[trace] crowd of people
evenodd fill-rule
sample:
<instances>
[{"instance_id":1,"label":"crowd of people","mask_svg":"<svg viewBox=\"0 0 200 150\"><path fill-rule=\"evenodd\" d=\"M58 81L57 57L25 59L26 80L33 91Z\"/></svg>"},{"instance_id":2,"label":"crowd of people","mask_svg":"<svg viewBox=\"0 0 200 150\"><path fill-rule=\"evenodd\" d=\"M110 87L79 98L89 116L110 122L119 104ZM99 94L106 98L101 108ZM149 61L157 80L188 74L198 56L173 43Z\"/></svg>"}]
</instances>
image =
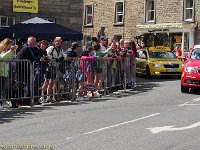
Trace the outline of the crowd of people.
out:
<instances>
[{"instance_id":1,"label":"crowd of people","mask_svg":"<svg viewBox=\"0 0 200 150\"><path fill-rule=\"evenodd\" d=\"M10 78L9 73L11 69L9 69L10 66L9 61L15 60L19 61L28 60L36 69L36 62L43 62L39 63L40 71L40 76L38 76L33 72L31 71L31 67L21 64L17 66L17 75L18 73L17 81L26 84L26 91L23 91L21 95L17 95L20 97L24 97L27 99L12 100L12 107L18 107L23 104L30 105L30 101L29 97L35 96L34 103L39 104L49 102L54 102L58 101L56 97L57 88L58 84L56 79L58 71L56 70L58 62L67 62L67 66L74 65L81 76L78 80L77 94L82 96L86 95L84 89L84 88L91 84L95 89L92 94L98 96L100 95L99 89L102 89L103 84L110 88L112 83L115 85L119 83L119 78L122 77L126 67L131 67L126 65L123 58L130 57L135 58L137 51L135 42L121 39L122 40L118 41L114 38L109 43L107 37L103 34L99 33L97 38L93 38L86 44L86 48L83 50L81 54L78 54L78 50L81 46L76 42L71 43L71 47L66 50L63 49L63 42L61 37L55 37L51 45L46 40L42 40L37 43L37 39L32 36L28 37L27 41L19 51L16 55L16 50L18 49L18 45L12 45L12 40L7 38L0 42L0 64L0 109L8 107L7 104L8 99L9 83ZM102 76L107 76L107 83L102 82ZM31 95L31 90L33 86L34 90L33 95ZM34 84L32 84L31 79L34 78ZM129 63L134 64L131 60Z\"/></svg>"}]
</instances>

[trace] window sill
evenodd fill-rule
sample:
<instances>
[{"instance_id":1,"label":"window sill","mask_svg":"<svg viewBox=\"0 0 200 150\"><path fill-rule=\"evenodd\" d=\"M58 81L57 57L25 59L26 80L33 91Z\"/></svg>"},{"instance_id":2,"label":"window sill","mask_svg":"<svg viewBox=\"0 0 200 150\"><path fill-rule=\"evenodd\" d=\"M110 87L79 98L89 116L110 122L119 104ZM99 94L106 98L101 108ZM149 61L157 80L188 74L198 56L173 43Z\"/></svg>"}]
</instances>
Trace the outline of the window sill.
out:
<instances>
[{"instance_id":1,"label":"window sill","mask_svg":"<svg viewBox=\"0 0 200 150\"><path fill-rule=\"evenodd\" d=\"M155 21L153 20L149 20L151 21L145 21L148 23L155 23Z\"/></svg>"},{"instance_id":2,"label":"window sill","mask_svg":"<svg viewBox=\"0 0 200 150\"><path fill-rule=\"evenodd\" d=\"M83 25L84 28L93 28L93 24L89 24L87 25Z\"/></svg>"},{"instance_id":3,"label":"window sill","mask_svg":"<svg viewBox=\"0 0 200 150\"><path fill-rule=\"evenodd\" d=\"M188 20L185 20L182 22L189 23L187 22L191 23L195 21L192 19L186 19Z\"/></svg>"},{"instance_id":4,"label":"window sill","mask_svg":"<svg viewBox=\"0 0 200 150\"><path fill-rule=\"evenodd\" d=\"M113 23L113 26L124 26L124 23Z\"/></svg>"}]
</instances>

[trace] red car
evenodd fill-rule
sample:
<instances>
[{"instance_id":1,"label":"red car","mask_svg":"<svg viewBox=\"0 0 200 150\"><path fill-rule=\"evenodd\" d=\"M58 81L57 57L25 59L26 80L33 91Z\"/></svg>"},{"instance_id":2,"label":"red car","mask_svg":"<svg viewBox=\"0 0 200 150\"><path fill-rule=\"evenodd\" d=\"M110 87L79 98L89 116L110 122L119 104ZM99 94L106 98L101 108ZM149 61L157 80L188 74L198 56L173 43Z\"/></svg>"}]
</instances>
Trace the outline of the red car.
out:
<instances>
[{"instance_id":1,"label":"red car","mask_svg":"<svg viewBox=\"0 0 200 150\"><path fill-rule=\"evenodd\" d=\"M182 67L182 71L181 84L181 92L184 93L188 93L190 90L190 88L200 88L200 45L196 45L191 51L188 57L189 58L186 58L184 63Z\"/></svg>"}]
</instances>

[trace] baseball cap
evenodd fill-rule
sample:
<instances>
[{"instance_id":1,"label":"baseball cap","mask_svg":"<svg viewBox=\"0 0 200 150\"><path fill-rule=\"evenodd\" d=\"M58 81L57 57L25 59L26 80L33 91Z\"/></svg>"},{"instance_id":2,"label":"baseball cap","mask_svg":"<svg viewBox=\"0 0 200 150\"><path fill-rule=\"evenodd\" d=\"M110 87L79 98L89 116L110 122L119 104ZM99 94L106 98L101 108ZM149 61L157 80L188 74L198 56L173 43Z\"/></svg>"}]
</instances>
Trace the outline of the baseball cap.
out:
<instances>
[{"instance_id":1,"label":"baseball cap","mask_svg":"<svg viewBox=\"0 0 200 150\"><path fill-rule=\"evenodd\" d=\"M76 49L74 48L81 47L77 42L73 42L71 46L71 48Z\"/></svg>"}]
</instances>

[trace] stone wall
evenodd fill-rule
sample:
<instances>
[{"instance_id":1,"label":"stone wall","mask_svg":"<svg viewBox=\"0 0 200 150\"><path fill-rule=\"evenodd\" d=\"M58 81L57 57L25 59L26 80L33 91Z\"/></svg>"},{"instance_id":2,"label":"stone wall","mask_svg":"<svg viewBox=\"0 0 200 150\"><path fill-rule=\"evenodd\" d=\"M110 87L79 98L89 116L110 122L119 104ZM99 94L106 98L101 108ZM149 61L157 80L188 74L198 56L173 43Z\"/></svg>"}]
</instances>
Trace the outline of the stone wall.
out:
<instances>
[{"instance_id":1,"label":"stone wall","mask_svg":"<svg viewBox=\"0 0 200 150\"><path fill-rule=\"evenodd\" d=\"M83 14L82 16L83 10L83 0L40 0L38 1L39 5L38 11L39 10L38 14L30 13L23 13L13 12L12 8L13 2L13 0L1 0L0 9L0 15L7 16L12 16L16 17L16 23L18 23L24 21L33 17L48 18L55 18L57 23L62 25L73 29L78 31L82 31L82 26Z\"/></svg>"},{"instance_id":2,"label":"stone wall","mask_svg":"<svg viewBox=\"0 0 200 150\"><path fill-rule=\"evenodd\" d=\"M183 0L156 0L155 8L156 12L156 18L154 23L151 23L145 22L145 0L124 0L125 7L124 18L124 25L122 26L115 26L113 25L114 21L115 9L115 3L119 1L117 0L106 0L108 1L102 0L103 1L95 0L84 0L84 5L92 3L94 4L94 15L93 26L91 27L84 27L83 25L83 31L84 35L95 36L96 36L101 26L105 26L106 28L105 32L107 33L109 39L115 35L121 35L126 39L134 39L132 38L139 34L138 30L135 25L147 24L151 24L170 23L183 23ZM198 0L194 0L195 6L195 22L199 23L200 25L200 1ZM199 26L195 29L195 43L199 41L200 40L199 27Z\"/></svg>"}]
</instances>

